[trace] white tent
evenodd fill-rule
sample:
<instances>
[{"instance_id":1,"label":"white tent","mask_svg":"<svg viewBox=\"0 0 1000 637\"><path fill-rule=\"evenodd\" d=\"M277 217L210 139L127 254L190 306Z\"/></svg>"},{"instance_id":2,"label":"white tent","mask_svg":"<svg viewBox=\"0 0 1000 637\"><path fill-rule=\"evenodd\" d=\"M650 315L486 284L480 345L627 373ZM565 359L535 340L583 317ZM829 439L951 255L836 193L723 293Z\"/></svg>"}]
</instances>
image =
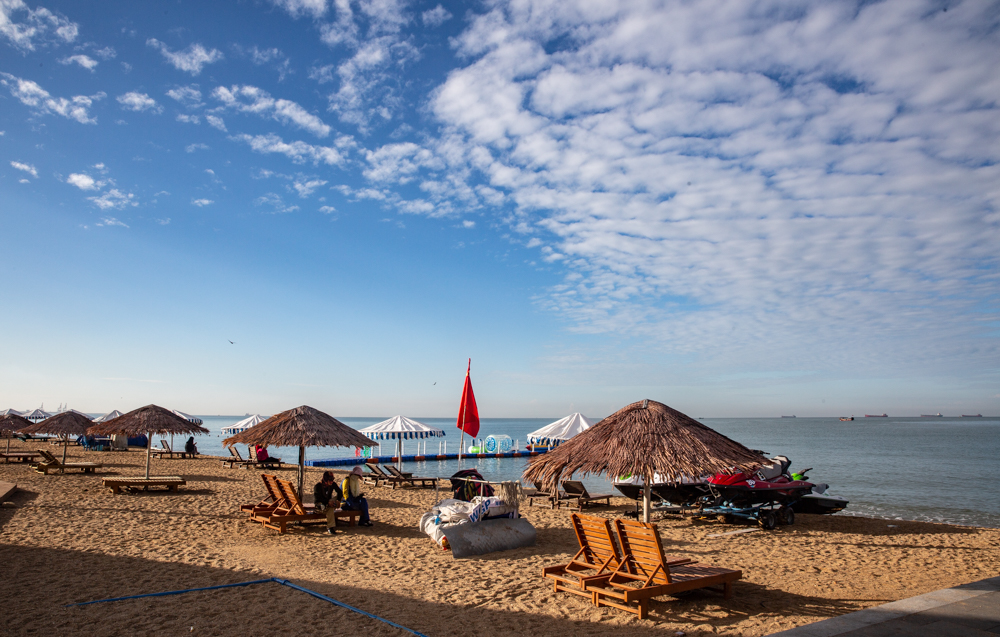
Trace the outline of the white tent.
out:
<instances>
[{"instance_id":1,"label":"white tent","mask_svg":"<svg viewBox=\"0 0 1000 637\"><path fill-rule=\"evenodd\" d=\"M0 416L11 415L15 415L22 416L24 412L18 410L12 409L7 409L0 412Z\"/></svg>"},{"instance_id":2,"label":"white tent","mask_svg":"<svg viewBox=\"0 0 1000 637\"><path fill-rule=\"evenodd\" d=\"M528 434L528 443L533 444L554 446L566 441L589 428L594 424L580 413L574 413Z\"/></svg>"},{"instance_id":3,"label":"white tent","mask_svg":"<svg viewBox=\"0 0 1000 637\"><path fill-rule=\"evenodd\" d=\"M51 417L52 414L47 413L40 409L36 409L28 413L23 415L23 417L32 422L39 422L47 418Z\"/></svg>"},{"instance_id":4,"label":"white tent","mask_svg":"<svg viewBox=\"0 0 1000 637\"><path fill-rule=\"evenodd\" d=\"M222 429L222 433L226 435L233 435L244 431L268 419L258 414L256 414Z\"/></svg>"},{"instance_id":5,"label":"white tent","mask_svg":"<svg viewBox=\"0 0 1000 637\"><path fill-rule=\"evenodd\" d=\"M94 423L99 423L108 421L123 415L123 413L118 410L113 410L113 411L98 417L94 419Z\"/></svg>"},{"instance_id":6,"label":"white tent","mask_svg":"<svg viewBox=\"0 0 1000 637\"><path fill-rule=\"evenodd\" d=\"M401 466L402 448L402 439L422 439L432 437L445 437L444 430L434 428L404 416L398 415L359 431L372 440L393 439L397 440L397 464Z\"/></svg>"},{"instance_id":7,"label":"white tent","mask_svg":"<svg viewBox=\"0 0 1000 637\"><path fill-rule=\"evenodd\" d=\"M195 416L192 416L178 410L172 410L172 414L173 413L189 422L198 425L203 425L203 420Z\"/></svg>"}]
</instances>

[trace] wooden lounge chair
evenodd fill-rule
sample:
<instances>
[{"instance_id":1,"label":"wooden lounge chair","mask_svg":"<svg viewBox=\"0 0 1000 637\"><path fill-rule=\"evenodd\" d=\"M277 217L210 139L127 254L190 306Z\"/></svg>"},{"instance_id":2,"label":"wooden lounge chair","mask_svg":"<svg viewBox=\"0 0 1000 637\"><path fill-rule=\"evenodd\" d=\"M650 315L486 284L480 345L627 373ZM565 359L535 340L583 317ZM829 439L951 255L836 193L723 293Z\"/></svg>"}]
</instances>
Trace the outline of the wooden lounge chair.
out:
<instances>
[{"instance_id":1,"label":"wooden lounge chair","mask_svg":"<svg viewBox=\"0 0 1000 637\"><path fill-rule=\"evenodd\" d=\"M285 534L288 523L297 523L302 525L327 523L327 518L325 512L317 512L314 507L308 507L303 504L298 495L292 482L285 480L274 478L274 483L283 501L270 512L252 513L250 519L261 523L265 527L278 530L279 534ZM356 526L360 511L352 511L336 510L336 518L348 518L350 526Z\"/></svg>"},{"instance_id":2,"label":"wooden lounge chair","mask_svg":"<svg viewBox=\"0 0 1000 637\"><path fill-rule=\"evenodd\" d=\"M266 460L262 461L257 460L253 449L248 446L248 459L246 463L258 466L274 468L281 468L281 458L269 457Z\"/></svg>"},{"instance_id":3,"label":"wooden lounge chair","mask_svg":"<svg viewBox=\"0 0 1000 637\"><path fill-rule=\"evenodd\" d=\"M266 474L261 474L267 495L258 504L240 505L240 511L248 512L250 516L268 514L268 515L280 506L286 503L283 495L277 483L277 476Z\"/></svg>"},{"instance_id":4,"label":"wooden lounge chair","mask_svg":"<svg viewBox=\"0 0 1000 637\"><path fill-rule=\"evenodd\" d=\"M227 465L231 468L236 465L244 466L244 467L250 464L255 464L256 461L251 462L244 459L240 454L238 450L235 446L230 446L229 450L232 457L220 460L224 466Z\"/></svg>"},{"instance_id":5,"label":"wooden lounge chair","mask_svg":"<svg viewBox=\"0 0 1000 637\"><path fill-rule=\"evenodd\" d=\"M581 481L565 480L561 483L565 496L560 496L555 506L561 506L564 504L572 509L579 511L590 506L594 506L603 500L605 506L610 506L610 498L613 494L590 495Z\"/></svg>"},{"instance_id":6,"label":"wooden lounge chair","mask_svg":"<svg viewBox=\"0 0 1000 637\"><path fill-rule=\"evenodd\" d=\"M405 478L398 477L385 472L385 471L379 464L365 464L370 473L363 476L363 481L368 484L372 484L377 487L381 481L387 484L391 484L393 489L399 485ZM404 473L403 476L408 475Z\"/></svg>"},{"instance_id":7,"label":"wooden lounge chair","mask_svg":"<svg viewBox=\"0 0 1000 637\"><path fill-rule=\"evenodd\" d=\"M613 573L619 566L622 558L620 550L613 540L610 519L573 513L570 517L580 548L567 564L543 567L542 576L553 580L555 592L563 591L593 599L593 594L584 588L584 577Z\"/></svg>"},{"instance_id":8,"label":"wooden lounge chair","mask_svg":"<svg viewBox=\"0 0 1000 637\"><path fill-rule=\"evenodd\" d=\"M555 502L558 498L558 493L553 491L545 490L542 486L541 482L535 481L531 483L534 489L529 492L525 496L528 502L528 507L533 506L534 501L537 500L548 503L551 509L555 507Z\"/></svg>"},{"instance_id":9,"label":"wooden lounge chair","mask_svg":"<svg viewBox=\"0 0 1000 637\"><path fill-rule=\"evenodd\" d=\"M175 454L182 459L187 458L187 453L184 451L173 451L167 441L162 438L160 441L162 449L152 449L152 455L161 457L166 456L172 459Z\"/></svg>"},{"instance_id":10,"label":"wooden lounge chair","mask_svg":"<svg viewBox=\"0 0 1000 637\"><path fill-rule=\"evenodd\" d=\"M35 452L12 452L4 453L0 452L0 458L3 458L6 464L12 461L16 461L24 463L35 461L39 456L39 454Z\"/></svg>"},{"instance_id":11,"label":"wooden lounge chair","mask_svg":"<svg viewBox=\"0 0 1000 637\"><path fill-rule=\"evenodd\" d=\"M120 493L122 489L131 489L141 487L141 490L148 491L150 487L159 486L165 487L172 492L177 492L179 487L187 484L183 477L176 476L152 476L148 478L142 477L110 477L102 479L102 485L110 489L113 494Z\"/></svg>"},{"instance_id":12,"label":"wooden lounge chair","mask_svg":"<svg viewBox=\"0 0 1000 637\"><path fill-rule=\"evenodd\" d=\"M435 478L420 477L415 477L410 473L405 473L398 470L395 466L389 465L387 469L401 486L403 485L418 486L422 488L434 488L437 481Z\"/></svg>"},{"instance_id":13,"label":"wooden lounge chair","mask_svg":"<svg viewBox=\"0 0 1000 637\"><path fill-rule=\"evenodd\" d=\"M698 589L721 586L724 597L729 599L733 582L742 578L742 572L688 561L684 563L671 562L663 553L662 543L655 524L619 519L614 522L622 553L622 560L613 573L584 578L583 583L586 590L592 593L595 606L610 606L637 614L643 620L648 614L648 603L651 598Z\"/></svg>"},{"instance_id":14,"label":"wooden lounge chair","mask_svg":"<svg viewBox=\"0 0 1000 637\"><path fill-rule=\"evenodd\" d=\"M35 471L47 475L51 471L57 470L78 469L85 473L92 472L99 468L102 468L103 464L90 462L68 462L64 464L55 457L49 450L39 449L38 454L43 458L40 462L30 465Z\"/></svg>"}]
</instances>

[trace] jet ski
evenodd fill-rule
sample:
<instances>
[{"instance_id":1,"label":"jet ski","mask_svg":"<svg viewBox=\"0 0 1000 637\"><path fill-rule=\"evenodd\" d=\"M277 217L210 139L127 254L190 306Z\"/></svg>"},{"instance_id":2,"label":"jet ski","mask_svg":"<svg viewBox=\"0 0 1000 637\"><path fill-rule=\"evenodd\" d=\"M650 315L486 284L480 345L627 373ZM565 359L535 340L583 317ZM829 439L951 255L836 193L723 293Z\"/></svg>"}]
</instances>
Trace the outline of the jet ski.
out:
<instances>
[{"instance_id":1,"label":"jet ski","mask_svg":"<svg viewBox=\"0 0 1000 637\"><path fill-rule=\"evenodd\" d=\"M680 482L668 482L659 474L654 474L650 490L652 499L659 502L658 506L688 508L701 504L712 495L705 478L693 479L685 479ZM644 480L638 476L624 476L615 480L613 486L626 497L640 502L644 495Z\"/></svg>"},{"instance_id":2,"label":"jet ski","mask_svg":"<svg viewBox=\"0 0 1000 637\"><path fill-rule=\"evenodd\" d=\"M815 485L804 480L794 480L787 472L791 462L786 456L775 456L768 465L763 465L756 471L731 474L719 473L706 480L712 490L718 497L717 504L734 509L742 509L761 505L788 506L812 490Z\"/></svg>"},{"instance_id":3,"label":"jet ski","mask_svg":"<svg viewBox=\"0 0 1000 637\"><path fill-rule=\"evenodd\" d=\"M831 514L845 509L849 502L846 498L839 496L828 494L829 485L820 483L813 486L810 492L803 495L797 500L791 504L791 508L797 513L816 514Z\"/></svg>"}]
</instances>

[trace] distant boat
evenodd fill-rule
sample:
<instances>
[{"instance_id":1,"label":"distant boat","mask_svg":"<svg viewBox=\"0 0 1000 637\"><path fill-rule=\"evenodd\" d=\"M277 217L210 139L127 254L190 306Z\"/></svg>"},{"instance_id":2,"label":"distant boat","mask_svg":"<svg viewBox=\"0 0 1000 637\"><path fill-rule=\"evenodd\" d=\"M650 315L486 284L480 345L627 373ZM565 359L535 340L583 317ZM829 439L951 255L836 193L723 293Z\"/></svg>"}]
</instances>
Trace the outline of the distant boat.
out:
<instances>
[{"instance_id":1,"label":"distant boat","mask_svg":"<svg viewBox=\"0 0 1000 637\"><path fill-rule=\"evenodd\" d=\"M796 416L794 415L782 415L781 418L796 418Z\"/></svg>"},{"instance_id":2,"label":"distant boat","mask_svg":"<svg viewBox=\"0 0 1000 637\"><path fill-rule=\"evenodd\" d=\"M854 419L854 417L852 416L850 417L840 417L839 420L842 421L853 421Z\"/></svg>"},{"instance_id":3,"label":"distant boat","mask_svg":"<svg viewBox=\"0 0 1000 637\"><path fill-rule=\"evenodd\" d=\"M977 414L973 415L962 415L963 418L979 418L983 417L982 414Z\"/></svg>"},{"instance_id":4,"label":"distant boat","mask_svg":"<svg viewBox=\"0 0 1000 637\"><path fill-rule=\"evenodd\" d=\"M929 414L931 415L925 414L921 414L921 417L925 418L928 417L943 417L941 413L936 413L938 414Z\"/></svg>"},{"instance_id":5,"label":"distant boat","mask_svg":"<svg viewBox=\"0 0 1000 637\"><path fill-rule=\"evenodd\" d=\"M886 413L882 413L884 414L878 415L865 414L866 419L867 418L883 418L888 417Z\"/></svg>"}]
</instances>

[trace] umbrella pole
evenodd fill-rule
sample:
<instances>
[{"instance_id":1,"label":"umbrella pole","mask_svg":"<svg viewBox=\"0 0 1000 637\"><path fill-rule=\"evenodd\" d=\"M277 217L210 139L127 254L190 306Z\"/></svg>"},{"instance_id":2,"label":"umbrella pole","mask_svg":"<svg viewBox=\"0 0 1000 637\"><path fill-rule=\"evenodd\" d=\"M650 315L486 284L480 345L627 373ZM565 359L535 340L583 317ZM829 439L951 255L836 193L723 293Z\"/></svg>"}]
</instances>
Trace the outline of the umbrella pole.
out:
<instances>
[{"instance_id":1,"label":"umbrella pole","mask_svg":"<svg viewBox=\"0 0 1000 637\"><path fill-rule=\"evenodd\" d=\"M303 494L304 468L305 454L304 445L299 445L298 468L298 490L300 499L304 498Z\"/></svg>"},{"instance_id":2,"label":"umbrella pole","mask_svg":"<svg viewBox=\"0 0 1000 637\"><path fill-rule=\"evenodd\" d=\"M396 452L397 462L397 469L401 471L401 439L397 437L397 448Z\"/></svg>"},{"instance_id":3,"label":"umbrella pole","mask_svg":"<svg viewBox=\"0 0 1000 637\"><path fill-rule=\"evenodd\" d=\"M68 440L68 434L63 434L64 445L64 449L62 461L62 464L65 465L67 456ZM64 473L64 466L60 468L60 473Z\"/></svg>"},{"instance_id":4,"label":"umbrella pole","mask_svg":"<svg viewBox=\"0 0 1000 637\"><path fill-rule=\"evenodd\" d=\"M148 479L150 478L150 464L152 440L152 432L149 432L147 436L147 451L145 471L145 478Z\"/></svg>"},{"instance_id":5,"label":"umbrella pole","mask_svg":"<svg viewBox=\"0 0 1000 637\"><path fill-rule=\"evenodd\" d=\"M650 522L651 512L650 508L651 502L651 484L650 486L651 479L648 475L644 478L643 501L643 522L648 523Z\"/></svg>"}]
</instances>

